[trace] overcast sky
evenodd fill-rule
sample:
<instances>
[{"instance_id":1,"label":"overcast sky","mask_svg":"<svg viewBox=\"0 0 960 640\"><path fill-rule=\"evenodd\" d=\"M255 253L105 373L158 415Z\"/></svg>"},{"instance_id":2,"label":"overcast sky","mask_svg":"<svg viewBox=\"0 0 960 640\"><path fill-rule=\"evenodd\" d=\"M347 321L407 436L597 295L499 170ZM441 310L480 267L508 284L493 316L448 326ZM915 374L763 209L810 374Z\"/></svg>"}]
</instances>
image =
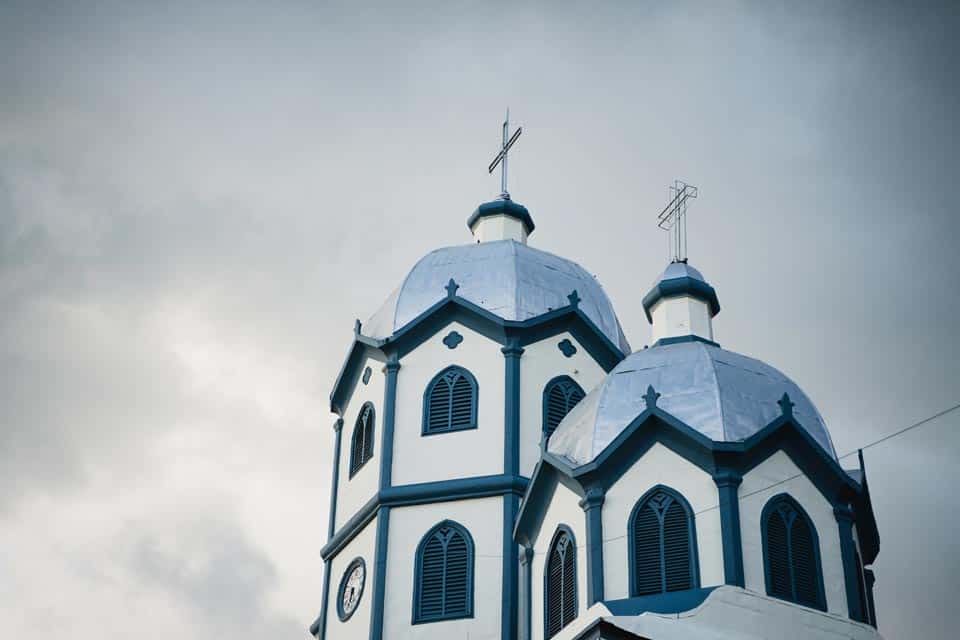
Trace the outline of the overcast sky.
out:
<instances>
[{"instance_id":1,"label":"overcast sky","mask_svg":"<svg viewBox=\"0 0 960 640\"><path fill-rule=\"evenodd\" d=\"M604 286L635 349L650 337L640 300L666 262L665 242L654 224L671 179L684 178L702 189L689 217L689 258L717 288L723 309L714 326L722 346L766 360L794 378L820 407L841 454L960 402L960 261L956 187L960 179L957 8L871 2L549 3L446 2L362 7L321 2L0 2L0 620L6 637L98 639L304 638L319 608L333 437L326 399L351 339L354 318L370 315L420 256L435 247L470 241L464 220L499 187L486 173L507 104L525 132L511 158L511 191L538 223L530 244L581 262ZM865 453L883 545L876 566L878 616L887 638L952 638L960 549L955 487L960 480L959 410Z\"/></svg>"}]
</instances>

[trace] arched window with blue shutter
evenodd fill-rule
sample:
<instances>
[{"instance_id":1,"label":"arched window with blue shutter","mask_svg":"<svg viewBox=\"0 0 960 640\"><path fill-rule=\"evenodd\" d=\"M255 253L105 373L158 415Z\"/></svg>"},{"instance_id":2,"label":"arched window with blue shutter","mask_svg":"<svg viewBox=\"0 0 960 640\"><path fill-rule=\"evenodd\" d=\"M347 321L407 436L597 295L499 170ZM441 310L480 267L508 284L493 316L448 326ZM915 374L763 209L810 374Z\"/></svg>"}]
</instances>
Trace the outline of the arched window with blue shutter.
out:
<instances>
[{"instance_id":1,"label":"arched window with blue shutter","mask_svg":"<svg viewBox=\"0 0 960 640\"><path fill-rule=\"evenodd\" d=\"M473 616L473 582L474 546L471 536L463 526L450 520L445 520L434 527L423 537L417 549L415 561L413 612L413 623L418 624L450 619L469 618Z\"/></svg>"},{"instance_id":2,"label":"arched window with blue shutter","mask_svg":"<svg viewBox=\"0 0 960 640\"><path fill-rule=\"evenodd\" d=\"M765 506L761 515L761 527L767 595L821 610L826 610L818 537L814 525L802 507L790 495L782 494L771 499Z\"/></svg>"},{"instance_id":3,"label":"arched window with blue shutter","mask_svg":"<svg viewBox=\"0 0 960 640\"><path fill-rule=\"evenodd\" d=\"M684 498L677 492L667 487L657 486L646 493L637 503L630 516L628 530L628 547L631 596L641 596L692 589L699 586L699 572L697 560L696 537L692 511Z\"/></svg>"},{"instance_id":4,"label":"arched window with blue shutter","mask_svg":"<svg viewBox=\"0 0 960 640\"><path fill-rule=\"evenodd\" d=\"M360 410L352 433L351 440L349 474L352 478L365 463L373 457L375 412L372 403L366 401Z\"/></svg>"},{"instance_id":5,"label":"arched window with blue shutter","mask_svg":"<svg viewBox=\"0 0 960 640\"><path fill-rule=\"evenodd\" d=\"M566 525L560 525L555 533L548 552L544 572L544 616L545 638L551 638L577 617L577 589L576 544L571 530Z\"/></svg>"},{"instance_id":6,"label":"arched window with blue shutter","mask_svg":"<svg viewBox=\"0 0 960 640\"><path fill-rule=\"evenodd\" d=\"M424 403L422 435L428 435L477 428L477 406L478 386L475 378L470 372L460 366L450 366L438 373L428 385L424 395Z\"/></svg>"},{"instance_id":7,"label":"arched window with blue shutter","mask_svg":"<svg viewBox=\"0 0 960 640\"><path fill-rule=\"evenodd\" d=\"M573 379L565 375L554 378L548 382L543 391L543 417L542 428L544 437L548 438L571 409L585 397L585 392Z\"/></svg>"}]
</instances>

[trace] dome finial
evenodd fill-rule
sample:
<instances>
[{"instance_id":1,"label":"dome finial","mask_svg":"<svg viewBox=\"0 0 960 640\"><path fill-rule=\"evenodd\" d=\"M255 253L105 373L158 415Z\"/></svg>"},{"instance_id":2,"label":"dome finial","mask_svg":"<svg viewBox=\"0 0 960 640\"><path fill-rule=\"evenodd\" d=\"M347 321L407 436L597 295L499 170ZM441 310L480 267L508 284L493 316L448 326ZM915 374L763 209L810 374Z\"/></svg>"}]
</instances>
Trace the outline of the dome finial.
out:
<instances>
[{"instance_id":1,"label":"dome finial","mask_svg":"<svg viewBox=\"0 0 960 640\"><path fill-rule=\"evenodd\" d=\"M668 231L668 251L671 262L687 263L686 215L688 200L698 198L698 188L676 179L669 189L669 196L670 200L658 216L658 226L662 229Z\"/></svg>"},{"instance_id":2,"label":"dome finial","mask_svg":"<svg viewBox=\"0 0 960 640\"><path fill-rule=\"evenodd\" d=\"M481 204L468 220L468 225L477 242L483 242L503 240L512 240L525 244L528 236L534 230L534 224L526 208L512 200L507 187L508 152L522 133L522 127L518 127L511 136L509 132L509 108L502 127L502 140L500 149L488 167L488 173L492 173L499 165L501 169L501 193L496 200Z\"/></svg>"},{"instance_id":3,"label":"dome finial","mask_svg":"<svg viewBox=\"0 0 960 640\"><path fill-rule=\"evenodd\" d=\"M501 188L500 199L505 200L510 200L510 196L507 187L508 159L508 152L513 145L522 133L522 127L518 127L516 131L511 135L509 133L509 106L506 111L506 115L502 127L502 140L501 147L497 154L488 167L488 173L492 174L495 168L499 165L501 168Z\"/></svg>"}]
</instances>

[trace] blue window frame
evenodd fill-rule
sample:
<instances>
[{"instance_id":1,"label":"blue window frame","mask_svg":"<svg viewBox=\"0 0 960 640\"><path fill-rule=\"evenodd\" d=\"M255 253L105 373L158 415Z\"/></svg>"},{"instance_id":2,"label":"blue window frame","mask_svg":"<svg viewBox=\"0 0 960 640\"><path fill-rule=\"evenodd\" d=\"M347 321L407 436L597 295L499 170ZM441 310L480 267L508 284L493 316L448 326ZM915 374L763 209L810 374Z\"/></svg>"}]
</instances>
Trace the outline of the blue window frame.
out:
<instances>
[{"instance_id":1,"label":"blue window frame","mask_svg":"<svg viewBox=\"0 0 960 640\"><path fill-rule=\"evenodd\" d=\"M826 610L818 536L812 521L796 500L785 493L768 500L761 514L761 527L767 595L821 610Z\"/></svg>"},{"instance_id":2,"label":"blue window frame","mask_svg":"<svg viewBox=\"0 0 960 640\"><path fill-rule=\"evenodd\" d=\"M418 546L415 559L413 614L413 625L438 621L473 617L473 593L474 543L469 533L462 525L446 519L432 528L422 539Z\"/></svg>"},{"instance_id":3,"label":"blue window frame","mask_svg":"<svg viewBox=\"0 0 960 640\"><path fill-rule=\"evenodd\" d=\"M352 478L373 456L375 412L372 403L366 401L359 411L351 437L349 476Z\"/></svg>"},{"instance_id":4,"label":"blue window frame","mask_svg":"<svg viewBox=\"0 0 960 640\"><path fill-rule=\"evenodd\" d=\"M424 403L422 435L428 435L477 428L477 410L478 386L475 378L470 372L460 366L451 366L444 369L433 378L427 387L424 396Z\"/></svg>"},{"instance_id":5,"label":"blue window frame","mask_svg":"<svg viewBox=\"0 0 960 640\"><path fill-rule=\"evenodd\" d=\"M544 573L544 637L550 639L577 617L577 586L576 545L572 531L565 525L560 525L554 535L548 553Z\"/></svg>"},{"instance_id":6,"label":"blue window frame","mask_svg":"<svg viewBox=\"0 0 960 640\"><path fill-rule=\"evenodd\" d=\"M548 439L562 420L576 404L580 402L586 395L583 389L569 376L563 375L554 378L548 382L543 391L543 417L542 428L544 437Z\"/></svg>"},{"instance_id":7,"label":"blue window frame","mask_svg":"<svg viewBox=\"0 0 960 640\"><path fill-rule=\"evenodd\" d=\"M628 528L628 547L631 596L641 596L699 588L699 575L695 528L692 511L687 502L679 493L665 486L657 486L646 493L635 506L630 516Z\"/></svg>"}]
</instances>

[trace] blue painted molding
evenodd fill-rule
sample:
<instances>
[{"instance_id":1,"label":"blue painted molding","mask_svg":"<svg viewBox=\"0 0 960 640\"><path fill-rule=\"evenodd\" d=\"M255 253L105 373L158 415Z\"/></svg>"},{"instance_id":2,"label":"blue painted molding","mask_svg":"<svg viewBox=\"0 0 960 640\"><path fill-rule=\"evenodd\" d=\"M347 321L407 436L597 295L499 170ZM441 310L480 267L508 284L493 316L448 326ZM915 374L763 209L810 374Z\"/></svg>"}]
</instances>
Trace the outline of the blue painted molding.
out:
<instances>
[{"instance_id":1,"label":"blue painted molding","mask_svg":"<svg viewBox=\"0 0 960 640\"><path fill-rule=\"evenodd\" d=\"M638 577L636 573L636 556L634 524L638 512L652 496L659 492L664 492L673 498L682 508L687 518L688 526L688 541L690 556L690 568L692 589L698 589L700 585L700 573L695 518L694 513L688 502L682 494L670 487L662 484L658 484L646 491L635 504L630 513L626 525L628 542L627 559L629 582L628 589L632 597L650 597L648 596L635 596Z\"/></svg>"},{"instance_id":2,"label":"blue painted molding","mask_svg":"<svg viewBox=\"0 0 960 640\"><path fill-rule=\"evenodd\" d=\"M605 498L604 490L592 487L578 504L585 512L586 537L587 608L604 599L603 541L602 508Z\"/></svg>"},{"instance_id":3,"label":"blue painted molding","mask_svg":"<svg viewBox=\"0 0 960 640\"><path fill-rule=\"evenodd\" d=\"M389 525L390 507L381 507L377 517L377 526L375 542L375 557L373 577L373 587L370 632L369 636L370 640L383 640L383 606L385 594L387 562L387 548L389 536Z\"/></svg>"},{"instance_id":4,"label":"blue painted molding","mask_svg":"<svg viewBox=\"0 0 960 640\"><path fill-rule=\"evenodd\" d=\"M662 299L686 295L705 302L709 307L711 316L716 316L721 310L715 289L704 281L685 276L684 277L662 280L655 284L642 300L642 304L648 321L652 323L651 309Z\"/></svg>"},{"instance_id":5,"label":"blue painted molding","mask_svg":"<svg viewBox=\"0 0 960 640\"><path fill-rule=\"evenodd\" d=\"M469 216L467 223L468 227L472 232L475 225L481 218L499 215L505 215L521 221L528 235L535 229L534 223L526 207L507 198L504 198L480 204L476 210Z\"/></svg>"},{"instance_id":6,"label":"blue painted molding","mask_svg":"<svg viewBox=\"0 0 960 640\"><path fill-rule=\"evenodd\" d=\"M661 338L654 343L653 347L688 342L701 342L705 344L719 348L720 346L717 342L704 338L698 335L690 334L690 335L667 337Z\"/></svg>"},{"instance_id":7,"label":"blue painted molding","mask_svg":"<svg viewBox=\"0 0 960 640\"><path fill-rule=\"evenodd\" d=\"M507 494L522 496L529 482L526 477L501 474L388 487L377 492L344 524L321 550L321 558L326 559L334 556L348 544L373 518L381 507L403 506L495 496Z\"/></svg>"},{"instance_id":8,"label":"blue painted molding","mask_svg":"<svg viewBox=\"0 0 960 640\"><path fill-rule=\"evenodd\" d=\"M504 356L505 364L505 373L504 377L505 391L504 428L504 473L508 475L519 475L520 388L520 359L525 351L516 340L511 340L501 350Z\"/></svg>"},{"instance_id":9,"label":"blue painted molding","mask_svg":"<svg viewBox=\"0 0 960 640\"><path fill-rule=\"evenodd\" d=\"M532 640L532 562L535 554L533 548L529 547L524 547L520 561L523 572L524 595L522 603L522 615L521 636L522 640Z\"/></svg>"},{"instance_id":10,"label":"blue painted molding","mask_svg":"<svg viewBox=\"0 0 960 640\"><path fill-rule=\"evenodd\" d=\"M512 524L515 520L519 507L519 496L513 493L508 493L503 496L503 512L502 545L503 550L502 565L501 618L501 638L515 638L518 632L519 624L519 600L518 596L519 578L519 549L512 536Z\"/></svg>"},{"instance_id":11,"label":"blue painted molding","mask_svg":"<svg viewBox=\"0 0 960 640\"><path fill-rule=\"evenodd\" d=\"M382 449L379 487L383 489L392 486L392 469L394 442L397 384L398 372L401 366L397 358L394 356L389 358L384 367L384 372L386 377L384 395Z\"/></svg>"},{"instance_id":12,"label":"blue painted molding","mask_svg":"<svg viewBox=\"0 0 960 640\"><path fill-rule=\"evenodd\" d=\"M667 614L688 611L700 605L716 587L709 587L645 596L603 601L605 605L614 616L634 616L649 612Z\"/></svg>"},{"instance_id":13,"label":"blue painted molding","mask_svg":"<svg viewBox=\"0 0 960 640\"><path fill-rule=\"evenodd\" d=\"M329 589L331 565L331 560L326 560L325 565L324 576L322 589L323 597L323 602L321 607L321 611L317 619L313 622L309 628L309 634L320 640L325 640L326 632L327 609L329 598Z\"/></svg>"},{"instance_id":14,"label":"blue painted molding","mask_svg":"<svg viewBox=\"0 0 960 640\"><path fill-rule=\"evenodd\" d=\"M506 347L510 339L516 339L522 347L568 331L605 371L610 371L626 356L593 322L578 306L569 305L523 321L506 320L458 296L442 296L435 304L386 339L376 339L357 333L330 395L330 407L332 412L342 415L345 404L360 378L365 360L371 358L385 363L389 354L401 358L453 322L457 322Z\"/></svg>"},{"instance_id":15,"label":"blue painted molding","mask_svg":"<svg viewBox=\"0 0 960 640\"><path fill-rule=\"evenodd\" d=\"M836 505L833 510L838 526L842 564L844 572L846 596L850 618L860 621L866 620L864 613L861 609L858 587L859 573L855 556L855 547L853 537L852 527L854 520L854 511L847 505Z\"/></svg>"},{"instance_id":16,"label":"blue painted molding","mask_svg":"<svg viewBox=\"0 0 960 640\"><path fill-rule=\"evenodd\" d=\"M795 499L787 493L781 493L769 499L762 510L760 520L766 594L776 598L772 592L771 567L769 561L767 524L772 511L776 509L779 503L785 501L797 512L798 516L805 520L810 530L813 543L815 577L817 581L817 594L818 602L814 604L803 603L803 605L827 611L819 538L819 534L813 521L809 515Z\"/></svg>"},{"instance_id":17,"label":"blue painted molding","mask_svg":"<svg viewBox=\"0 0 960 640\"><path fill-rule=\"evenodd\" d=\"M341 452L341 443L343 422L342 418L338 418L335 422L334 427L335 435L334 454L332 469L331 495L329 504L328 525L328 541L333 537L335 530L339 477L339 468Z\"/></svg>"},{"instance_id":18,"label":"blue painted molding","mask_svg":"<svg viewBox=\"0 0 960 640\"><path fill-rule=\"evenodd\" d=\"M447 519L442 521L431 528L421 539L415 552L415 562L411 624L416 625L437 622L454 619L474 618L475 545L472 537L467 528L455 521ZM423 566L423 554L426 545L441 527L449 527L457 530L465 539L467 547L467 587L466 608L465 612L454 615L443 615L436 617L425 618L421 616L420 608L423 587L421 578Z\"/></svg>"},{"instance_id":19,"label":"blue painted molding","mask_svg":"<svg viewBox=\"0 0 960 640\"><path fill-rule=\"evenodd\" d=\"M870 569L864 569L864 578L866 586L866 593L868 606L870 617L870 624L875 628L877 628L877 621L875 604L874 599L874 595L875 573Z\"/></svg>"},{"instance_id":20,"label":"blue painted molding","mask_svg":"<svg viewBox=\"0 0 960 640\"><path fill-rule=\"evenodd\" d=\"M558 348L565 357L569 358L573 356L577 351L576 347L570 340L565 338L558 343Z\"/></svg>"},{"instance_id":21,"label":"blue painted molding","mask_svg":"<svg viewBox=\"0 0 960 640\"><path fill-rule=\"evenodd\" d=\"M457 348L458 345L463 342L463 336L457 331L453 330L448 333L442 340L443 344L451 350Z\"/></svg>"},{"instance_id":22,"label":"blue painted molding","mask_svg":"<svg viewBox=\"0 0 960 640\"><path fill-rule=\"evenodd\" d=\"M721 523L722 548L724 564L724 576L725 584L743 587L745 586L741 529L739 506L738 489L742 481L742 476L734 470L722 469L715 474L713 478L718 490L719 508Z\"/></svg>"}]
</instances>

